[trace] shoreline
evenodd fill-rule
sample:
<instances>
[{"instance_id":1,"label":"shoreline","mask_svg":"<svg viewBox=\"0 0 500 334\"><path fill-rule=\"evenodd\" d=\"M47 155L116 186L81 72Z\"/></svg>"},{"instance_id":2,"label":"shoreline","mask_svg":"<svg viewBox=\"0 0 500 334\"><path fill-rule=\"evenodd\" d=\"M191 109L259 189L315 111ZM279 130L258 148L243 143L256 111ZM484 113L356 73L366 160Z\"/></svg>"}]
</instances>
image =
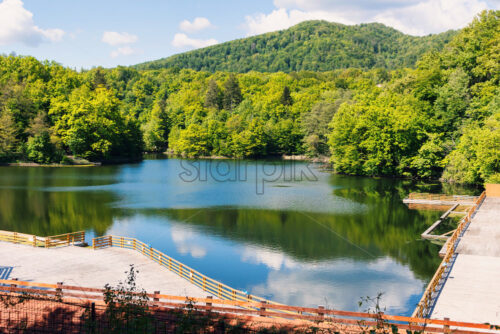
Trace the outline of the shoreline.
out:
<instances>
[{"instance_id":1,"label":"shoreline","mask_svg":"<svg viewBox=\"0 0 500 334\"><path fill-rule=\"evenodd\" d=\"M186 157L181 155L177 155L169 152L157 153L162 154L170 158L195 159L218 160L255 160L278 159L288 161L292 160L295 161L308 161L316 163L320 163L329 164L330 161L328 156L311 157L304 155L274 155L252 158L239 158L233 157L212 155L206 156L191 157Z\"/></svg>"},{"instance_id":2,"label":"shoreline","mask_svg":"<svg viewBox=\"0 0 500 334\"><path fill-rule=\"evenodd\" d=\"M76 164L59 164L55 163L51 164L42 164L31 162L13 162L11 163L0 163L0 167L97 167L103 165L100 163L96 163Z\"/></svg>"}]
</instances>

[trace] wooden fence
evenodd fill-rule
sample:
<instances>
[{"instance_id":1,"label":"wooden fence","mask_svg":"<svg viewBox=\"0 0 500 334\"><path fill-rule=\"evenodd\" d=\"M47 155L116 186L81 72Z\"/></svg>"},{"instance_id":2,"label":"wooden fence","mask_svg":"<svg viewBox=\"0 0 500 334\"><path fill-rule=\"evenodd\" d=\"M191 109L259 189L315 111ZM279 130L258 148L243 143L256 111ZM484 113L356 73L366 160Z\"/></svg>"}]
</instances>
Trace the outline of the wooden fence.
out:
<instances>
[{"instance_id":1,"label":"wooden fence","mask_svg":"<svg viewBox=\"0 0 500 334\"><path fill-rule=\"evenodd\" d=\"M34 235L15 232L8 231L4 231L0 230L0 241L8 242L16 244L20 244L29 245L35 247L40 247L51 248L61 246L65 246L73 244L81 243L85 242L85 231L81 231L63 234L44 237Z\"/></svg>"},{"instance_id":2,"label":"wooden fence","mask_svg":"<svg viewBox=\"0 0 500 334\"><path fill-rule=\"evenodd\" d=\"M301 321L316 329L319 325L334 326L338 329L344 328L346 332L370 332L370 329L387 329L392 332L416 331L434 333L500 333L500 327L494 325L400 316L388 315L381 313L374 313L352 312L328 309L322 307L314 308L301 307L252 301L236 301L210 298L199 298L180 296L164 295L157 291L153 294L147 294L148 300L147 305L155 310L184 309L189 305L193 309L199 312L215 312L220 315L244 318L254 323L267 320L279 319L283 322L292 322ZM28 282L13 280L0 280L0 291L5 295L17 296L21 293L22 297L34 300L38 298L43 301L52 299L68 303L79 303L86 302L104 305L103 296L105 290L66 285L61 283L55 284Z\"/></svg>"},{"instance_id":3,"label":"wooden fence","mask_svg":"<svg viewBox=\"0 0 500 334\"><path fill-rule=\"evenodd\" d=\"M150 246L134 238L115 236L104 236L93 239L92 245L94 249L100 249L108 247L116 247L128 249L136 251L159 264L170 271L176 274L213 295L221 299L234 301L249 302L255 301L260 302L271 303L271 301L264 299L230 287L224 284L206 276L186 265L178 261Z\"/></svg>"},{"instance_id":4,"label":"wooden fence","mask_svg":"<svg viewBox=\"0 0 500 334\"><path fill-rule=\"evenodd\" d=\"M477 196L463 195L448 195L442 194L422 193L410 193L408 197L409 200L418 200L431 201L454 202L462 202L471 203L476 201L478 197Z\"/></svg>"},{"instance_id":5,"label":"wooden fence","mask_svg":"<svg viewBox=\"0 0 500 334\"><path fill-rule=\"evenodd\" d=\"M413 314L413 316L421 318L428 317L433 304L435 295L438 293L444 283L445 278L444 276L450 268L457 245L458 238L462 235L465 229L471 221L472 216L486 197L486 193L484 191L476 200L473 206L468 211L465 217L460 222L457 228L452 235L447 241L447 251L440 265L426 289L417 307Z\"/></svg>"}]
</instances>

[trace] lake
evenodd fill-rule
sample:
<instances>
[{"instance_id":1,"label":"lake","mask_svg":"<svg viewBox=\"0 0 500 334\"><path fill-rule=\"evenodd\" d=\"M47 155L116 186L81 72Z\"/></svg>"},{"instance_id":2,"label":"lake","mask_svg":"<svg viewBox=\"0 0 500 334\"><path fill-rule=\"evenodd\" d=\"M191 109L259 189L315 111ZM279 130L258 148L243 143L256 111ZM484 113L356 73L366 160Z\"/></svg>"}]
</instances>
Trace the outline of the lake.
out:
<instances>
[{"instance_id":1,"label":"lake","mask_svg":"<svg viewBox=\"0 0 500 334\"><path fill-rule=\"evenodd\" d=\"M440 262L438 255L439 246L420 239L420 234L440 216L441 212L409 210L401 201L411 191L442 192L447 185L391 179L354 177L335 175L305 162L159 159L151 158L140 163L89 168L77 167L52 168L0 167L0 229L42 235L51 235L86 229L90 237L107 234L135 237L209 276L235 288L283 303L305 306L323 305L331 308L357 310L360 297L374 297L383 292L381 304L391 313L410 315Z\"/></svg>"}]
</instances>

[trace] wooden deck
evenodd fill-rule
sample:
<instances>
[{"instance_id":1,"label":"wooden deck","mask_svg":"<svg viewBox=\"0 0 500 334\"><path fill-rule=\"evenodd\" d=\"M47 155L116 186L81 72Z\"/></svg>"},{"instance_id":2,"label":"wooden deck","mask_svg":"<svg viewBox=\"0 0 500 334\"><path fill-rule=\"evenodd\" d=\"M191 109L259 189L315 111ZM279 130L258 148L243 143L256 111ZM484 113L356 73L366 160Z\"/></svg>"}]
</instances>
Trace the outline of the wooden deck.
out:
<instances>
[{"instance_id":1,"label":"wooden deck","mask_svg":"<svg viewBox=\"0 0 500 334\"><path fill-rule=\"evenodd\" d=\"M473 217L471 222L460 239L456 249L456 255L450 272L438 296L430 317L436 319L450 318L456 321L465 321L483 323L500 323L500 198L487 197Z\"/></svg>"},{"instance_id":2,"label":"wooden deck","mask_svg":"<svg viewBox=\"0 0 500 334\"><path fill-rule=\"evenodd\" d=\"M72 246L57 248L44 248L0 242L0 268L10 268L9 279L16 278L22 281L31 281L53 283L63 282L65 284L85 287L102 288L107 283L115 285L120 281L125 281L127 272L130 264L133 264L138 271L137 285L149 292L159 291L163 294L198 297L203 298L210 294L175 274L165 269L150 259L138 253L131 250L116 248L108 248L95 251L90 248Z\"/></svg>"}]
</instances>

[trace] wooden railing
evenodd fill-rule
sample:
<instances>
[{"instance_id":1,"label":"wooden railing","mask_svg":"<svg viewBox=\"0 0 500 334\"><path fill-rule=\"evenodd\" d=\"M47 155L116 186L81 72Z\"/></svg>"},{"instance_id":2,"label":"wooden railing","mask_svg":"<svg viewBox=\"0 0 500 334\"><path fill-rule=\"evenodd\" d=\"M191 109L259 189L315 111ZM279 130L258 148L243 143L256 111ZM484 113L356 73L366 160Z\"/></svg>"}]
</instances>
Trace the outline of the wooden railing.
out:
<instances>
[{"instance_id":1,"label":"wooden railing","mask_svg":"<svg viewBox=\"0 0 500 334\"><path fill-rule=\"evenodd\" d=\"M321 308L311 308L252 301L238 301L209 298L199 298L182 296L164 295L158 291L153 294L147 293L148 300L147 307L154 307L155 312L172 309L186 309L186 303L190 303L192 308L199 312L209 312L213 311L222 316L230 316L246 320L253 323L274 319L279 319L283 322L301 321L315 328L319 325L334 326L338 329L343 328L342 332L371 332L374 328L388 332L395 332L395 328L401 332L405 331L431 333L500 333L500 327L494 325L421 318L390 315L382 313L374 313L352 312ZM68 304L86 302L104 306L103 296L105 291L102 289L64 285L63 283L51 284L10 280L0 280L0 293L13 296L21 294L24 299L40 300L44 301L51 300ZM289 315L282 317L285 312Z\"/></svg>"},{"instance_id":2,"label":"wooden railing","mask_svg":"<svg viewBox=\"0 0 500 334\"><path fill-rule=\"evenodd\" d=\"M465 217L460 222L457 228L452 235L447 241L447 251L439 267L431 280L413 314L413 316L421 318L428 317L433 304L435 295L440 289L440 285L444 284L444 275L451 266L453 257L456 249L458 239L463 233L465 229L471 221L472 216L486 197L486 193L484 191L476 200L473 206L468 211Z\"/></svg>"},{"instance_id":3,"label":"wooden railing","mask_svg":"<svg viewBox=\"0 0 500 334\"><path fill-rule=\"evenodd\" d=\"M7 231L0 231L0 241L8 242L16 244L20 244L29 245L35 247L40 247L51 248L61 246L65 246L73 244L85 242L85 231L74 232L58 235L43 237L34 235L15 232Z\"/></svg>"},{"instance_id":4,"label":"wooden railing","mask_svg":"<svg viewBox=\"0 0 500 334\"><path fill-rule=\"evenodd\" d=\"M477 197L478 196L460 195L448 195L442 194L422 193L410 193L408 197L408 199L413 200L431 200L435 201L458 202L472 202L476 201Z\"/></svg>"},{"instance_id":5,"label":"wooden railing","mask_svg":"<svg viewBox=\"0 0 500 334\"><path fill-rule=\"evenodd\" d=\"M134 250L159 264L165 268L190 282L216 297L227 300L249 302L254 301L271 303L271 301L264 299L230 287L224 284L206 276L186 265L178 261L150 246L134 238L115 236L104 236L93 239L93 249L99 249L109 247L116 247Z\"/></svg>"}]
</instances>

